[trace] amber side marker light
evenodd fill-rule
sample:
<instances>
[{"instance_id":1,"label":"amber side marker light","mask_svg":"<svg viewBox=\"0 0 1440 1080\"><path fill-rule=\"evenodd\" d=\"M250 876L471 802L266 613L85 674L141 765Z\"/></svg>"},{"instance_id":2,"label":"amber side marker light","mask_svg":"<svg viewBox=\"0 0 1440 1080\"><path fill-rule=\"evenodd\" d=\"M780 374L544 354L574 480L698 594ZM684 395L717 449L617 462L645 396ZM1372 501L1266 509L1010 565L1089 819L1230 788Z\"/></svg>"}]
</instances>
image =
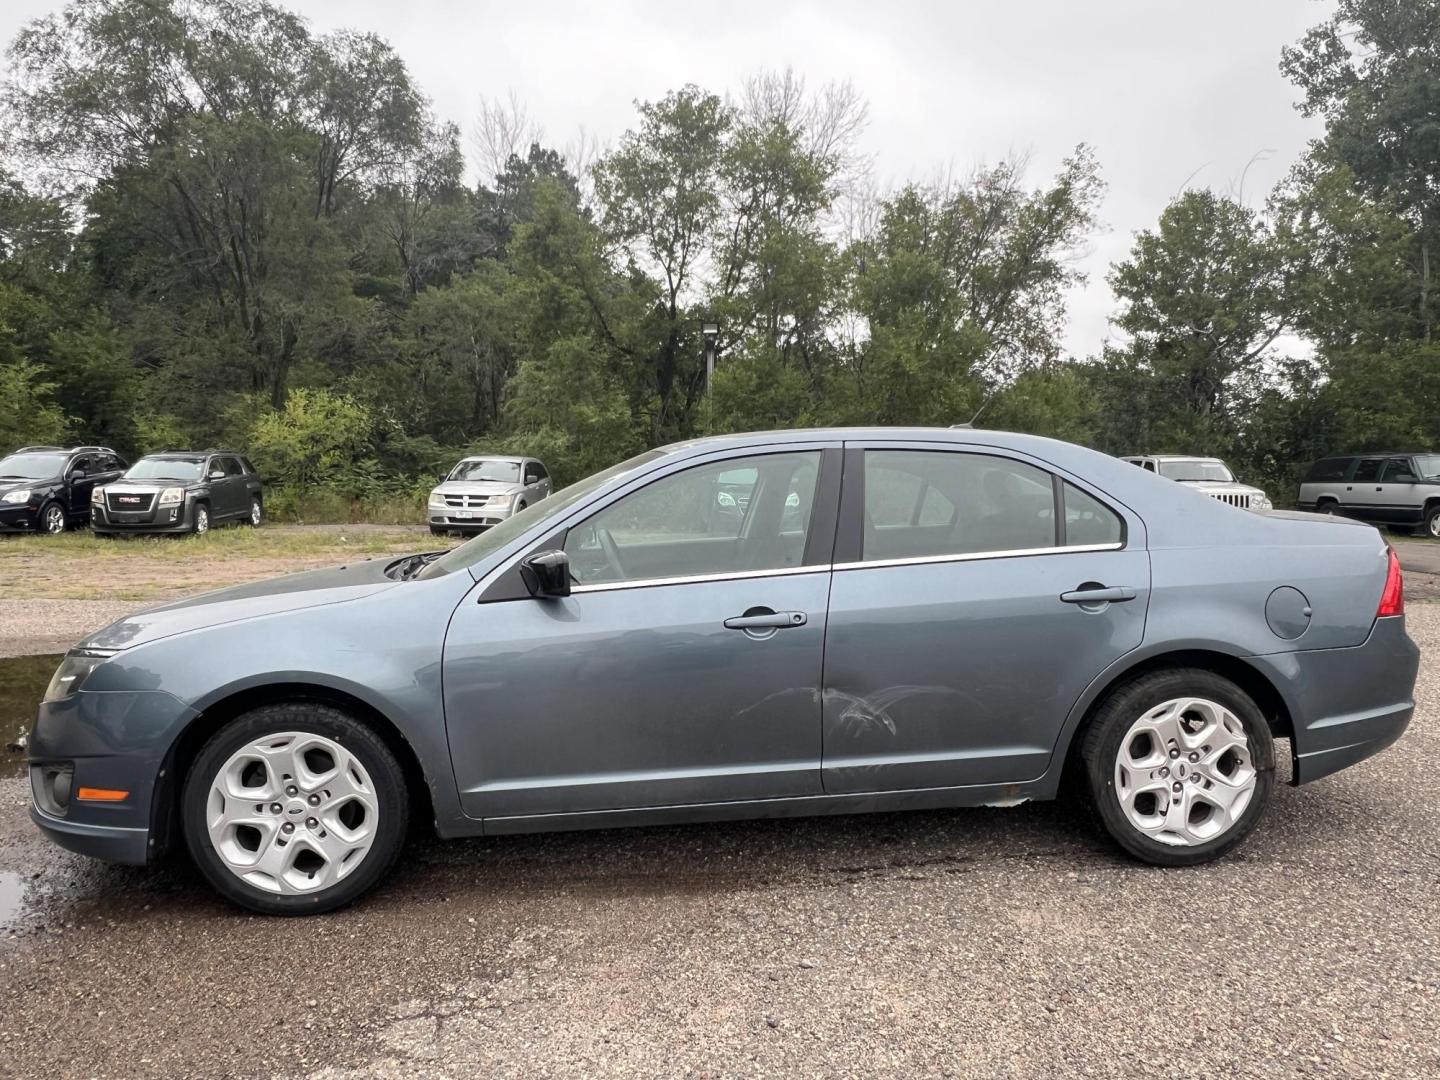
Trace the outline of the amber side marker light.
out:
<instances>
[{"instance_id":1,"label":"amber side marker light","mask_svg":"<svg viewBox=\"0 0 1440 1080\"><path fill-rule=\"evenodd\" d=\"M129 794L128 790L107 789L86 787L80 787L76 795L77 800L81 801L104 802L117 802L125 800Z\"/></svg>"}]
</instances>

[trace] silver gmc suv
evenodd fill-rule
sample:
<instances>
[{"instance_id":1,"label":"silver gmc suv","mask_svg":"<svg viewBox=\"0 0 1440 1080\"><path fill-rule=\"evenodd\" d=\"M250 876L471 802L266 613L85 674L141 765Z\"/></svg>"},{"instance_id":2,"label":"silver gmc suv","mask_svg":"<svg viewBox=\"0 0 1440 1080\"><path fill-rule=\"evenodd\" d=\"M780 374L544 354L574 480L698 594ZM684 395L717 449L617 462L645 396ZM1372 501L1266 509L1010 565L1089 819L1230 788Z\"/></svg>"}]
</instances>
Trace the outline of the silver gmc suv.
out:
<instances>
[{"instance_id":1,"label":"silver gmc suv","mask_svg":"<svg viewBox=\"0 0 1440 1080\"><path fill-rule=\"evenodd\" d=\"M1300 484L1297 500L1300 509L1347 516L1378 524L1405 526L1423 525L1426 535L1440 539L1440 453L1401 453L1340 456L1323 459L1311 467Z\"/></svg>"},{"instance_id":2,"label":"silver gmc suv","mask_svg":"<svg viewBox=\"0 0 1440 1080\"><path fill-rule=\"evenodd\" d=\"M447 474L441 476L441 482L429 495L427 511L431 532L435 534L483 531L551 494L552 484L548 471L540 461L527 457L476 456L463 459Z\"/></svg>"},{"instance_id":3,"label":"silver gmc suv","mask_svg":"<svg viewBox=\"0 0 1440 1080\"><path fill-rule=\"evenodd\" d=\"M1123 460L1164 477L1184 484L1229 505L1252 511L1268 511L1274 507L1264 490L1237 482L1233 473L1223 461L1217 458L1170 455L1126 456Z\"/></svg>"}]
</instances>

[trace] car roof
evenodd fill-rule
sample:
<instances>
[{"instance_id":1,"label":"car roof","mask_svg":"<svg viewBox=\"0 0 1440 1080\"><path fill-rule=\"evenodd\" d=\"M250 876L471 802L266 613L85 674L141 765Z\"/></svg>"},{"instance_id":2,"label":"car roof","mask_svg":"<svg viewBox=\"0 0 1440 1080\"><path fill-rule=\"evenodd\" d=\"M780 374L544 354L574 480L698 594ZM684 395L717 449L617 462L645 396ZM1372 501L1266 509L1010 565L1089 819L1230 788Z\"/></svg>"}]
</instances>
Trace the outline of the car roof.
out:
<instances>
[{"instance_id":1,"label":"car roof","mask_svg":"<svg viewBox=\"0 0 1440 1080\"><path fill-rule=\"evenodd\" d=\"M508 455L503 455L480 454L476 455L470 455L461 459L461 463L473 461L501 461L515 463L519 463L530 459L524 456Z\"/></svg>"},{"instance_id":2,"label":"car roof","mask_svg":"<svg viewBox=\"0 0 1440 1080\"><path fill-rule=\"evenodd\" d=\"M1191 461L1224 463L1222 458L1211 456L1183 455L1127 455L1125 460L1152 460L1162 462Z\"/></svg>"}]
</instances>

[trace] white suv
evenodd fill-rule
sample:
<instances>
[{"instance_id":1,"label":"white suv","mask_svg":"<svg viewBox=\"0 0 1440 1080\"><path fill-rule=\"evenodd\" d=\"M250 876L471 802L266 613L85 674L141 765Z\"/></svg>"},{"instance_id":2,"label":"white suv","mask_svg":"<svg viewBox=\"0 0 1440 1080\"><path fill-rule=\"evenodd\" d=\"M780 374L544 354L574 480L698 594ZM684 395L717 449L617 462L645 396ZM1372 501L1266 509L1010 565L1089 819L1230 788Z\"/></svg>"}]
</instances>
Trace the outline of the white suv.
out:
<instances>
[{"instance_id":1,"label":"white suv","mask_svg":"<svg viewBox=\"0 0 1440 1080\"><path fill-rule=\"evenodd\" d=\"M1274 505L1263 490L1237 482L1233 473L1223 461L1217 458L1182 456L1154 455L1127 457L1123 460L1164 477L1187 485L1226 504L1253 511L1269 511Z\"/></svg>"}]
</instances>

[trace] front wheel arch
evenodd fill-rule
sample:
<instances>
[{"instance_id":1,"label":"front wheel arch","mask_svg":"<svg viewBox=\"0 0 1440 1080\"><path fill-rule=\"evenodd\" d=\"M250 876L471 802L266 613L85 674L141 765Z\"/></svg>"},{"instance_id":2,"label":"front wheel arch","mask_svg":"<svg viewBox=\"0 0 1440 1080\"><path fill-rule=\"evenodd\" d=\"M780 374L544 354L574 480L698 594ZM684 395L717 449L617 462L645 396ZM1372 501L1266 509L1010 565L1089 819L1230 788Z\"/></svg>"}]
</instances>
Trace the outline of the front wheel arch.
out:
<instances>
[{"instance_id":1,"label":"front wheel arch","mask_svg":"<svg viewBox=\"0 0 1440 1080\"><path fill-rule=\"evenodd\" d=\"M302 703L324 704L346 713L375 732L400 764L410 799L411 824L434 821L433 801L428 777L413 747L393 722L371 704L338 688L306 683L280 683L245 688L211 703L181 731L167 753L153 797L151 815L155 854L170 848L180 829L181 794L187 777L203 745L230 720L266 705Z\"/></svg>"}]
</instances>

